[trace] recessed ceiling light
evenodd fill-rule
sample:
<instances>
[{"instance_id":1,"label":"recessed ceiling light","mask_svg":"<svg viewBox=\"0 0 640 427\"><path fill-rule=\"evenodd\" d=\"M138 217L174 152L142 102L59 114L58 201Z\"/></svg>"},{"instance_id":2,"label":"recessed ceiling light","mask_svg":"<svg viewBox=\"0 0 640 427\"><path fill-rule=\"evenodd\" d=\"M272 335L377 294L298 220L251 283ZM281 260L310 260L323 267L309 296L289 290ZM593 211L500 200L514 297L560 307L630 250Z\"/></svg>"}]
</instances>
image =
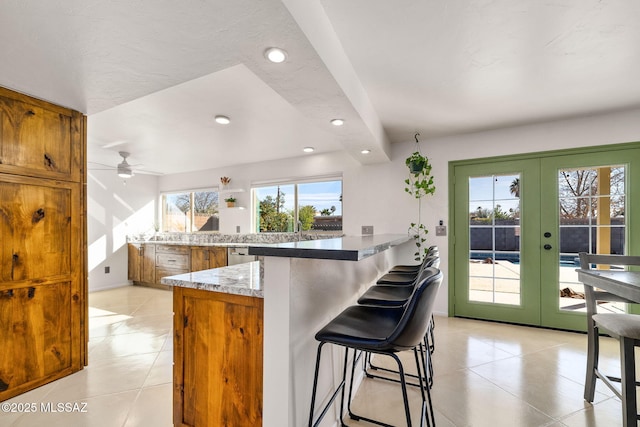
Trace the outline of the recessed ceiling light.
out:
<instances>
[{"instance_id":1,"label":"recessed ceiling light","mask_svg":"<svg viewBox=\"0 0 640 427\"><path fill-rule=\"evenodd\" d=\"M305 147L303 150L304 152L309 153L313 152L314 150L314 148L312 147Z\"/></svg>"},{"instance_id":2,"label":"recessed ceiling light","mask_svg":"<svg viewBox=\"0 0 640 427\"><path fill-rule=\"evenodd\" d=\"M365 150L361 150L362 155L363 154L367 154L371 153L371 150L367 149L363 149Z\"/></svg>"},{"instance_id":3,"label":"recessed ceiling light","mask_svg":"<svg viewBox=\"0 0 640 427\"><path fill-rule=\"evenodd\" d=\"M230 119L226 116L222 115L217 115L216 117L215 115L215 120L217 123L225 125L230 123Z\"/></svg>"},{"instance_id":4,"label":"recessed ceiling light","mask_svg":"<svg viewBox=\"0 0 640 427\"><path fill-rule=\"evenodd\" d=\"M266 50L264 54L266 58L270 61L274 63L281 63L285 61L287 57L287 52L279 48L273 47L271 47Z\"/></svg>"},{"instance_id":5,"label":"recessed ceiling light","mask_svg":"<svg viewBox=\"0 0 640 427\"><path fill-rule=\"evenodd\" d=\"M341 126L343 125L345 121L342 119L333 119L332 121L331 119L331 124L333 124L335 126Z\"/></svg>"}]
</instances>

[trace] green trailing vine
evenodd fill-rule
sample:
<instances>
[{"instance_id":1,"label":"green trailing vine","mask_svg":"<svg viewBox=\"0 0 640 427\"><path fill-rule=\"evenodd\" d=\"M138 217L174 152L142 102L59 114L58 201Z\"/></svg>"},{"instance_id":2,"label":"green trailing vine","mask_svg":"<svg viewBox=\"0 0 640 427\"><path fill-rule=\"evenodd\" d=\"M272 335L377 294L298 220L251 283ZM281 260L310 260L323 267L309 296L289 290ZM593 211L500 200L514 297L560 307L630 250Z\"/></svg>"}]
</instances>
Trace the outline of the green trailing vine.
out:
<instances>
[{"instance_id":1,"label":"green trailing vine","mask_svg":"<svg viewBox=\"0 0 640 427\"><path fill-rule=\"evenodd\" d=\"M409 176L405 181L405 192L418 199L418 221L411 223L408 229L408 234L414 238L417 250L414 254L416 261L421 261L426 254L428 247L425 243L428 230L425 225L421 222L421 206L423 197L434 194L436 188L434 182L431 172L432 167L427 156L421 155L418 137L420 133L416 133L415 138L417 146L417 150L406 159L405 163L409 171Z\"/></svg>"}]
</instances>

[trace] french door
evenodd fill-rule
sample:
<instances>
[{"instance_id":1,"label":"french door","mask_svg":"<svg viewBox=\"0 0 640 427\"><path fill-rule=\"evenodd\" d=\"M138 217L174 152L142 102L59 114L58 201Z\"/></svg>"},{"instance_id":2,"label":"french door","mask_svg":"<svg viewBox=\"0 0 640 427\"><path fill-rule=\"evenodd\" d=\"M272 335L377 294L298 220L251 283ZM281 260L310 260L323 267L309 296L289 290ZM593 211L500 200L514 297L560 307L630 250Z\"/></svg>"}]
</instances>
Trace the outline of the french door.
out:
<instances>
[{"instance_id":1,"label":"french door","mask_svg":"<svg viewBox=\"0 0 640 427\"><path fill-rule=\"evenodd\" d=\"M578 252L634 254L640 255L638 243L632 239L631 230L640 230L640 192L633 183L640 183L640 145L625 144L591 152L578 150L529 156L491 159L451 164L453 231L451 238L453 254L450 272L451 307L453 315L583 331L586 327L584 292L576 273ZM627 307L619 304L604 308L623 312Z\"/></svg>"}]
</instances>

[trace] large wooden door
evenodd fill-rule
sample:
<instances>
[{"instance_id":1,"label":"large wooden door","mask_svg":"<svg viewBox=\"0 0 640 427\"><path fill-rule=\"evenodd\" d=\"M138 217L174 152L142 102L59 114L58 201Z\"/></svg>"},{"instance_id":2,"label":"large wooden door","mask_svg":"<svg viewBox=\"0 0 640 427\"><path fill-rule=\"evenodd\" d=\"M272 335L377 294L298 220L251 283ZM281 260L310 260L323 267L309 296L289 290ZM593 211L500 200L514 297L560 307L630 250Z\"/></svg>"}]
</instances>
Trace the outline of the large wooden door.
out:
<instances>
[{"instance_id":1,"label":"large wooden door","mask_svg":"<svg viewBox=\"0 0 640 427\"><path fill-rule=\"evenodd\" d=\"M4 400L81 369L86 363L87 330L86 277L86 208L84 163L85 121L79 113L0 88L0 344L0 400Z\"/></svg>"}]
</instances>

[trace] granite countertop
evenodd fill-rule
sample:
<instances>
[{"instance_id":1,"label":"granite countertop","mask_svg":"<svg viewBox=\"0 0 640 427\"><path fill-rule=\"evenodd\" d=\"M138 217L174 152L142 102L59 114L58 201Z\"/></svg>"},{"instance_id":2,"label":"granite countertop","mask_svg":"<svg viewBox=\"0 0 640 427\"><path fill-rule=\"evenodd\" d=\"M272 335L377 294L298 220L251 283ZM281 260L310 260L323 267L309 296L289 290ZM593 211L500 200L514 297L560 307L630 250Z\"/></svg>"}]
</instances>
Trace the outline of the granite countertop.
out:
<instances>
[{"instance_id":1,"label":"granite countertop","mask_svg":"<svg viewBox=\"0 0 640 427\"><path fill-rule=\"evenodd\" d=\"M214 247L246 247L250 245L249 243L222 242L195 242L173 241L164 241L142 240L130 240L126 243L143 244L141 243L148 244L162 245L177 246L191 246Z\"/></svg>"},{"instance_id":2,"label":"granite countertop","mask_svg":"<svg viewBox=\"0 0 640 427\"><path fill-rule=\"evenodd\" d=\"M253 255L299 258L327 259L357 261L376 254L398 245L408 242L412 239L407 234L383 234L381 235L359 236L345 236L337 238L329 239L268 244L250 244L248 252Z\"/></svg>"},{"instance_id":3,"label":"granite countertop","mask_svg":"<svg viewBox=\"0 0 640 427\"><path fill-rule=\"evenodd\" d=\"M263 287L263 283L260 274L260 261L255 261L235 265L165 277L161 279L161 283L166 285L180 287L232 294L264 298Z\"/></svg>"}]
</instances>

